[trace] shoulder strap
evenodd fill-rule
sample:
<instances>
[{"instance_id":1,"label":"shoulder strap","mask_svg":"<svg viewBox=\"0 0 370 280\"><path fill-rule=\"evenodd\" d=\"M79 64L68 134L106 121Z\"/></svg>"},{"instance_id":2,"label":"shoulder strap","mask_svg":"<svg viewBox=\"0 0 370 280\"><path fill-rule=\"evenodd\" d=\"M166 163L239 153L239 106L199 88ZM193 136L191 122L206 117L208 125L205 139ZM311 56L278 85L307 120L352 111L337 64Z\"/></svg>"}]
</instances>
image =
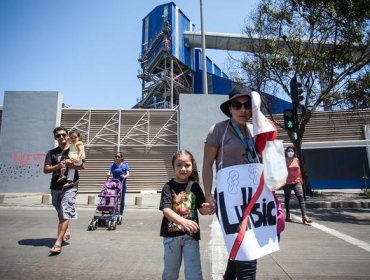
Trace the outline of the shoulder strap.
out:
<instances>
[{"instance_id":1,"label":"shoulder strap","mask_svg":"<svg viewBox=\"0 0 370 280\"><path fill-rule=\"evenodd\" d=\"M190 180L189 179L188 184L185 191L186 191L187 195L188 194L191 192L191 188L194 182L195 181Z\"/></svg>"},{"instance_id":2,"label":"shoulder strap","mask_svg":"<svg viewBox=\"0 0 370 280\"><path fill-rule=\"evenodd\" d=\"M185 190L185 191L188 195L191 191L192 186L194 182L194 181L189 180L187 186ZM175 193L172 187L167 183L164 185L168 185L172 194Z\"/></svg>"}]
</instances>

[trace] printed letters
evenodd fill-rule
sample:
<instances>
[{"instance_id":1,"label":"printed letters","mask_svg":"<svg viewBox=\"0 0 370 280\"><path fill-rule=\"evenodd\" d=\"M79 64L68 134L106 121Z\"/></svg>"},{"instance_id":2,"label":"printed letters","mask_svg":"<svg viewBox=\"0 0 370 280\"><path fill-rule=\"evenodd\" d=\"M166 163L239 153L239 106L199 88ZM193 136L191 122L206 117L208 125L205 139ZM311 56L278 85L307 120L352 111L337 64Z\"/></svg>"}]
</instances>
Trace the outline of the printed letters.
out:
<instances>
[{"instance_id":1,"label":"printed letters","mask_svg":"<svg viewBox=\"0 0 370 280\"><path fill-rule=\"evenodd\" d=\"M245 187L241 189L242 195L242 199L243 203L239 206L235 206L234 209L227 209L225 201L224 192L218 193L218 199L220 210L219 217L222 221L224 228L226 234L231 234L238 233L239 229L239 224L241 223L243 214L246 208L252 197L252 187L247 188ZM248 230L252 226L250 222L252 222L254 228L258 228L262 226L271 226L276 225L276 210L273 209L276 209L274 201L268 201L264 198L261 203L256 203L253 208L249 217L248 222ZM231 223L229 219L228 211L230 215L233 210L238 219L238 223Z\"/></svg>"}]
</instances>

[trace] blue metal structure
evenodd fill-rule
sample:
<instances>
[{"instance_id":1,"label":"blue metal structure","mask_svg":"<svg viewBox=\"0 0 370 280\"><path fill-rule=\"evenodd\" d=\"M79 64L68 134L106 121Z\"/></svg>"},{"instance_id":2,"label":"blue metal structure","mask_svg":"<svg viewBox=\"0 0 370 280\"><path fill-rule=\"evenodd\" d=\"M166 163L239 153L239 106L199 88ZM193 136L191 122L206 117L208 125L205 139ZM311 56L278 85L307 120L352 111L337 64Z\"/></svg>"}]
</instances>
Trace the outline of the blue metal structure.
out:
<instances>
[{"instance_id":1,"label":"blue metal structure","mask_svg":"<svg viewBox=\"0 0 370 280\"><path fill-rule=\"evenodd\" d=\"M169 54L175 57L185 65L191 69L191 48L184 45L184 31L192 31L195 27L182 11L172 2L169 3L160 5L156 7L143 19L142 36L142 46L141 55L145 57L146 55L147 63L151 63L154 58L159 55L161 51L165 46L165 44L169 44L168 49Z\"/></svg>"},{"instance_id":2,"label":"blue metal structure","mask_svg":"<svg viewBox=\"0 0 370 280\"><path fill-rule=\"evenodd\" d=\"M202 73L202 65L201 60L202 54L201 49L189 47L188 41L185 37L184 33L194 31L194 25L186 15L178 8L174 2L170 2L155 7L143 20L141 57L138 59L141 64L141 69L138 76L142 81L142 96L135 108L172 108L178 105L179 94L185 93L203 94ZM208 56L206 59L208 87L208 94L228 94L233 86L233 82ZM265 97L265 101L269 103L273 113L280 113L285 109L290 106L290 103L275 97L265 94L261 94Z\"/></svg>"}]
</instances>

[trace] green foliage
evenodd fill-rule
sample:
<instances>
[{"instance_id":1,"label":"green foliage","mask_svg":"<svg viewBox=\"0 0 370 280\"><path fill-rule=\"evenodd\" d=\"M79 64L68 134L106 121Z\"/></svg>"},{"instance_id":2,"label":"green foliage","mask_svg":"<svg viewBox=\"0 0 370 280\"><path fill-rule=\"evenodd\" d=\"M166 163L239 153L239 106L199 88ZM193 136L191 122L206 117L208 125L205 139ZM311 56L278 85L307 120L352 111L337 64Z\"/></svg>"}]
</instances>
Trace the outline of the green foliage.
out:
<instances>
[{"instance_id":1,"label":"green foliage","mask_svg":"<svg viewBox=\"0 0 370 280\"><path fill-rule=\"evenodd\" d=\"M261 0L257 9L251 16L249 23L244 30L247 35L257 39L253 45L253 51L244 55L241 65L243 73L239 73L252 88L288 99L290 95L289 81L295 73L302 74L304 81L305 98L304 103L306 109L301 112L299 121L300 131L302 135L313 111L319 110L323 108L336 109L369 108L370 72L370 30L369 26L370 12L370 0L351 0L347 1L327 0Z\"/></svg>"}]
</instances>

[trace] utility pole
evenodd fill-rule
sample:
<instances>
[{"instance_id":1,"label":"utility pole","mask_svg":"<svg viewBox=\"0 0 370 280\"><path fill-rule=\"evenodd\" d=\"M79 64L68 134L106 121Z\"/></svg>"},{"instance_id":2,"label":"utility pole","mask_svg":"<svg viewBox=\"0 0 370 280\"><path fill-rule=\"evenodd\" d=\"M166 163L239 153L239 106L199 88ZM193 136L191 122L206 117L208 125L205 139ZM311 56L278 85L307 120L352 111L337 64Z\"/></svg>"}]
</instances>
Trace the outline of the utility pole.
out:
<instances>
[{"instance_id":1,"label":"utility pole","mask_svg":"<svg viewBox=\"0 0 370 280\"><path fill-rule=\"evenodd\" d=\"M200 0L200 7L201 25L201 35L202 53L202 66L203 70L202 74L203 82L203 93L206 95L208 95L208 91L207 74L206 56L205 38L204 28L203 19L203 2L204 1Z\"/></svg>"}]
</instances>

